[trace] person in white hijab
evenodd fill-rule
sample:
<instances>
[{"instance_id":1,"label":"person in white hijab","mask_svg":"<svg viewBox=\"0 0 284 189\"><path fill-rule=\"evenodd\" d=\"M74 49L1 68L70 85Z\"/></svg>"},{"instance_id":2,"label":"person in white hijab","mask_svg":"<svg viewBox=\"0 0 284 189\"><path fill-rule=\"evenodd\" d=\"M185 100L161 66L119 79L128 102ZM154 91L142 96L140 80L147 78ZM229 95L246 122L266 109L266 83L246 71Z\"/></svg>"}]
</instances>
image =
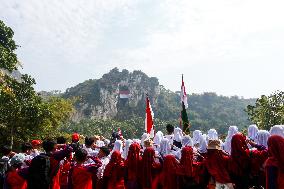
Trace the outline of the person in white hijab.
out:
<instances>
[{"instance_id":1,"label":"person in white hijab","mask_svg":"<svg viewBox=\"0 0 284 189\"><path fill-rule=\"evenodd\" d=\"M130 145L134 142L130 139L129 139L125 141L125 145L122 156L126 161L128 154Z\"/></svg>"},{"instance_id":2,"label":"person in white hijab","mask_svg":"<svg viewBox=\"0 0 284 189\"><path fill-rule=\"evenodd\" d=\"M144 141L150 137L151 136L147 133L143 133L142 138L141 136L141 140L140 143L141 141L141 145L144 149Z\"/></svg>"},{"instance_id":3,"label":"person in white hijab","mask_svg":"<svg viewBox=\"0 0 284 189\"><path fill-rule=\"evenodd\" d=\"M207 152L207 146L206 139L203 137L202 137L199 142L200 142L198 148L198 152L202 154Z\"/></svg>"},{"instance_id":4,"label":"person in white hijab","mask_svg":"<svg viewBox=\"0 0 284 189\"><path fill-rule=\"evenodd\" d=\"M166 138L164 138L161 140L160 147L159 151L160 153L163 157L167 155L171 154L171 146L170 141Z\"/></svg>"},{"instance_id":5,"label":"person in white hijab","mask_svg":"<svg viewBox=\"0 0 284 189\"><path fill-rule=\"evenodd\" d=\"M207 144L209 140L219 140L217 131L214 129L210 129L209 131L208 129L207 140Z\"/></svg>"},{"instance_id":6,"label":"person in white hijab","mask_svg":"<svg viewBox=\"0 0 284 189\"><path fill-rule=\"evenodd\" d=\"M203 138L202 133L200 130L197 130L193 131L193 144L194 146L198 146L200 143L201 138Z\"/></svg>"},{"instance_id":7,"label":"person in white hijab","mask_svg":"<svg viewBox=\"0 0 284 189\"><path fill-rule=\"evenodd\" d=\"M234 134L238 133L238 127L236 126L230 126L228 132L228 134L226 138L224 143L223 144L223 150L230 154L231 154L231 142L233 135L236 135Z\"/></svg>"},{"instance_id":8,"label":"person in white hijab","mask_svg":"<svg viewBox=\"0 0 284 189\"><path fill-rule=\"evenodd\" d=\"M273 135L278 135L284 137L284 129L283 125L276 125L272 127L271 126L270 132L271 137Z\"/></svg>"},{"instance_id":9,"label":"person in white hijab","mask_svg":"<svg viewBox=\"0 0 284 189\"><path fill-rule=\"evenodd\" d=\"M174 134L173 145L179 148L183 147L182 146L181 141L182 141L183 133L181 129L177 127L177 128L174 129Z\"/></svg>"},{"instance_id":10,"label":"person in white hijab","mask_svg":"<svg viewBox=\"0 0 284 189\"><path fill-rule=\"evenodd\" d=\"M185 135L185 137L184 135L181 141L182 145L182 148L181 149L177 149L176 152L175 157L176 155L176 158L180 160L181 158L181 152L183 147L189 146L193 147L193 142L190 136L189 135Z\"/></svg>"},{"instance_id":11,"label":"person in white hijab","mask_svg":"<svg viewBox=\"0 0 284 189\"><path fill-rule=\"evenodd\" d=\"M123 151L123 144L121 140L116 140L114 144L114 146L112 152L115 151L119 151L121 154Z\"/></svg>"},{"instance_id":12,"label":"person in white hijab","mask_svg":"<svg viewBox=\"0 0 284 189\"><path fill-rule=\"evenodd\" d=\"M154 145L154 149L158 151L159 151L160 144L162 139L163 139L163 133L160 131L158 131L153 139Z\"/></svg>"},{"instance_id":13,"label":"person in white hijab","mask_svg":"<svg viewBox=\"0 0 284 189\"><path fill-rule=\"evenodd\" d=\"M266 147L267 149L268 147L268 146L267 142L269 137L270 137L270 133L268 131L264 130L259 130L256 137L256 142L258 145L262 145Z\"/></svg>"},{"instance_id":14,"label":"person in white hijab","mask_svg":"<svg viewBox=\"0 0 284 189\"><path fill-rule=\"evenodd\" d=\"M248 130L248 137L250 140L255 141L257 136L258 130L258 129L257 125L253 124L254 125L249 125Z\"/></svg>"}]
</instances>

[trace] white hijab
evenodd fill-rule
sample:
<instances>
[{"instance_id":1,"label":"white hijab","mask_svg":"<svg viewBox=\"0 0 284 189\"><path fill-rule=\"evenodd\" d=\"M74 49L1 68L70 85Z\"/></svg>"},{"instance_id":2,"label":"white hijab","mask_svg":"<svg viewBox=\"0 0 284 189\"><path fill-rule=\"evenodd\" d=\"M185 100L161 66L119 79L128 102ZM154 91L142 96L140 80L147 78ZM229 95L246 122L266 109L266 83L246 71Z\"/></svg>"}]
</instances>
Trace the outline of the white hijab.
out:
<instances>
[{"instance_id":1,"label":"white hijab","mask_svg":"<svg viewBox=\"0 0 284 189\"><path fill-rule=\"evenodd\" d=\"M123 149L122 150L123 146L122 141L120 140L116 140L114 144L113 150L111 151L120 151L118 152L122 153Z\"/></svg>"},{"instance_id":2,"label":"white hijab","mask_svg":"<svg viewBox=\"0 0 284 189\"><path fill-rule=\"evenodd\" d=\"M130 145L134 142L132 140L128 139L127 141L126 139L125 146L123 152L123 157L126 161L128 154Z\"/></svg>"},{"instance_id":3,"label":"white hijab","mask_svg":"<svg viewBox=\"0 0 284 189\"><path fill-rule=\"evenodd\" d=\"M198 151L201 153L206 153L207 151L207 145L206 140L203 136L200 140L199 147L198 146Z\"/></svg>"},{"instance_id":4,"label":"white hijab","mask_svg":"<svg viewBox=\"0 0 284 189\"><path fill-rule=\"evenodd\" d=\"M96 142L96 146L99 148L105 146L105 143L103 141L99 140Z\"/></svg>"},{"instance_id":5,"label":"white hijab","mask_svg":"<svg viewBox=\"0 0 284 189\"><path fill-rule=\"evenodd\" d=\"M182 143L182 147L189 146L193 146L193 142L190 136L188 135L184 135L186 136L183 136L181 143Z\"/></svg>"},{"instance_id":6,"label":"white hijab","mask_svg":"<svg viewBox=\"0 0 284 189\"><path fill-rule=\"evenodd\" d=\"M158 131L153 139L154 145L160 145L161 141L163 138L163 133L160 131Z\"/></svg>"},{"instance_id":7,"label":"white hijab","mask_svg":"<svg viewBox=\"0 0 284 189\"><path fill-rule=\"evenodd\" d=\"M284 129L283 125L276 125L272 127L271 127L270 131L270 135L278 135L284 137Z\"/></svg>"},{"instance_id":8,"label":"white hijab","mask_svg":"<svg viewBox=\"0 0 284 189\"><path fill-rule=\"evenodd\" d=\"M224 144L223 142L223 146L224 150L230 154L231 152L231 142L233 135L234 135L239 132L238 131L238 130L237 126L230 126L228 132L228 134L226 138Z\"/></svg>"},{"instance_id":9,"label":"white hijab","mask_svg":"<svg viewBox=\"0 0 284 189\"><path fill-rule=\"evenodd\" d=\"M218 140L218 134L216 130L214 129L210 129L209 131L208 129L207 142L210 140Z\"/></svg>"},{"instance_id":10,"label":"white hijab","mask_svg":"<svg viewBox=\"0 0 284 189\"><path fill-rule=\"evenodd\" d=\"M177 128L174 129L174 140L178 142L181 142L183 135L183 134L181 129L177 127Z\"/></svg>"},{"instance_id":11,"label":"white hijab","mask_svg":"<svg viewBox=\"0 0 284 189\"><path fill-rule=\"evenodd\" d=\"M248 138L254 141L256 140L257 134L258 133L258 129L257 125L253 124L254 125L250 125L248 128Z\"/></svg>"},{"instance_id":12,"label":"white hijab","mask_svg":"<svg viewBox=\"0 0 284 189\"><path fill-rule=\"evenodd\" d=\"M144 141L149 138L149 134L147 133L143 133L142 137L141 138L141 146L144 147Z\"/></svg>"},{"instance_id":13,"label":"white hijab","mask_svg":"<svg viewBox=\"0 0 284 189\"><path fill-rule=\"evenodd\" d=\"M270 137L270 133L268 131L264 130L259 130L257 134L256 139L257 144L265 146L267 149L268 147L268 146L267 142L269 137Z\"/></svg>"},{"instance_id":14,"label":"white hijab","mask_svg":"<svg viewBox=\"0 0 284 189\"><path fill-rule=\"evenodd\" d=\"M171 153L171 146L169 140L167 138L163 138L160 144L160 148L159 150L161 151L159 151L163 156L167 155Z\"/></svg>"},{"instance_id":15,"label":"white hijab","mask_svg":"<svg viewBox=\"0 0 284 189\"><path fill-rule=\"evenodd\" d=\"M202 137L203 139L202 132L200 130L196 130L194 131L193 132L193 144L196 145L196 144L200 144L200 141Z\"/></svg>"}]
</instances>

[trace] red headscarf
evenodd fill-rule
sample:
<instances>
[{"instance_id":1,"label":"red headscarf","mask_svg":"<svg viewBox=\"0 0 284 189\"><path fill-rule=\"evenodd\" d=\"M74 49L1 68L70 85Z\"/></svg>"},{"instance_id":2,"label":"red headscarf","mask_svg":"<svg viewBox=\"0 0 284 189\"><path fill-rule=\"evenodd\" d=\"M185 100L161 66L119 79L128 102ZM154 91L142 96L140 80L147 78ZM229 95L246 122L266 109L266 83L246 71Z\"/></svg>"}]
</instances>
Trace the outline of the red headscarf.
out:
<instances>
[{"instance_id":1,"label":"red headscarf","mask_svg":"<svg viewBox=\"0 0 284 189\"><path fill-rule=\"evenodd\" d=\"M80 138L79 134L77 133L73 133L72 136L72 141L74 142L78 142Z\"/></svg>"},{"instance_id":2,"label":"red headscarf","mask_svg":"<svg viewBox=\"0 0 284 189\"><path fill-rule=\"evenodd\" d=\"M124 166L124 163L122 159L121 154L119 151L113 151L112 156L111 154L111 158L105 169L104 174L104 176L109 176L107 177L111 176L112 173L115 169L116 168L120 166Z\"/></svg>"},{"instance_id":3,"label":"red headscarf","mask_svg":"<svg viewBox=\"0 0 284 189\"><path fill-rule=\"evenodd\" d=\"M231 158L229 166L231 172L236 175L238 176L242 176L247 173L249 172L248 167L250 162L249 155L249 151L248 147L246 143L246 137L241 133L237 133L232 137L231 144Z\"/></svg>"},{"instance_id":4,"label":"red headscarf","mask_svg":"<svg viewBox=\"0 0 284 189\"><path fill-rule=\"evenodd\" d=\"M155 158L154 160L155 153L154 149L151 147L147 147L149 148L146 148L143 154L142 162L143 166L142 173L142 184L144 188L151 188L153 179L155 175L152 174L153 169L157 168L160 165L157 163L155 163Z\"/></svg>"},{"instance_id":5,"label":"red headscarf","mask_svg":"<svg viewBox=\"0 0 284 189\"><path fill-rule=\"evenodd\" d=\"M269 157L266 162L265 166L276 166L279 170L279 171L284 173L284 138L280 136L276 135L273 135L269 137L268 142L268 149Z\"/></svg>"},{"instance_id":6,"label":"red headscarf","mask_svg":"<svg viewBox=\"0 0 284 189\"><path fill-rule=\"evenodd\" d=\"M131 180L136 180L138 178L139 168L140 163L142 159L140 155L140 145L138 143L134 143L130 145L128 154L126 162L128 169L128 179Z\"/></svg>"},{"instance_id":7,"label":"red headscarf","mask_svg":"<svg viewBox=\"0 0 284 189\"><path fill-rule=\"evenodd\" d=\"M206 167L207 168L209 173L214 177L217 182L225 184L225 183L229 183L231 182L227 167L228 163L229 157L224 155L220 150L215 149L213 150L208 150L207 153L207 157L205 161Z\"/></svg>"},{"instance_id":8,"label":"red headscarf","mask_svg":"<svg viewBox=\"0 0 284 189\"><path fill-rule=\"evenodd\" d=\"M193 175L193 151L192 147L188 146L182 148L181 155L180 165L178 169L177 170L177 174L182 175L189 176L187 177L192 177Z\"/></svg>"},{"instance_id":9,"label":"red headscarf","mask_svg":"<svg viewBox=\"0 0 284 189\"><path fill-rule=\"evenodd\" d=\"M175 173L178 166L178 162L177 161L173 155L167 155L164 157L164 161L162 173L162 183L163 189L173 189L177 187L177 181Z\"/></svg>"}]
</instances>

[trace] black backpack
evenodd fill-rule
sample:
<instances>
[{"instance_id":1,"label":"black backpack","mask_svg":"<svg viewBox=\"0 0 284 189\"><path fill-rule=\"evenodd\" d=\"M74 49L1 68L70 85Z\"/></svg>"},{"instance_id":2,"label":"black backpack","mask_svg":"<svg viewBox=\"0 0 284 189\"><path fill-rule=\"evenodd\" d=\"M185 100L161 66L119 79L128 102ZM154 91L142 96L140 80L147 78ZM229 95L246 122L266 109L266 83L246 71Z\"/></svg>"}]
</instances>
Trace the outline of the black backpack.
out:
<instances>
[{"instance_id":1,"label":"black backpack","mask_svg":"<svg viewBox=\"0 0 284 189\"><path fill-rule=\"evenodd\" d=\"M50 157L45 154L41 154L32 159L29 169L28 184L28 188L31 189L47 189L50 187L51 181L51 174Z\"/></svg>"}]
</instances>

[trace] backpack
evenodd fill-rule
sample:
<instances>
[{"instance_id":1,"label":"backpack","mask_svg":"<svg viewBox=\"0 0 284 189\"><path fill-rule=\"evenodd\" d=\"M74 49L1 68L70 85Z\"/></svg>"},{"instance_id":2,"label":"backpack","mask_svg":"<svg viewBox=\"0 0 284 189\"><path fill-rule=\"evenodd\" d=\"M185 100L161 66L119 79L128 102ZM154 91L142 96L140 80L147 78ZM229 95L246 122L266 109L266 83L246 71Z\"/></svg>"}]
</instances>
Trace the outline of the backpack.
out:
<instances>
[{"instance_id":1,"label":"backpack","mask_svg":"<svg viewBox=\"0 0 284 189\"><path fill-rule=\"evenodd\" d=\"M50 157L45 154L41 154L32 159L29 169L28 184L28 188L31 189L48 189L51 183L51 176Z\"/></svg>"}]
</instances>

